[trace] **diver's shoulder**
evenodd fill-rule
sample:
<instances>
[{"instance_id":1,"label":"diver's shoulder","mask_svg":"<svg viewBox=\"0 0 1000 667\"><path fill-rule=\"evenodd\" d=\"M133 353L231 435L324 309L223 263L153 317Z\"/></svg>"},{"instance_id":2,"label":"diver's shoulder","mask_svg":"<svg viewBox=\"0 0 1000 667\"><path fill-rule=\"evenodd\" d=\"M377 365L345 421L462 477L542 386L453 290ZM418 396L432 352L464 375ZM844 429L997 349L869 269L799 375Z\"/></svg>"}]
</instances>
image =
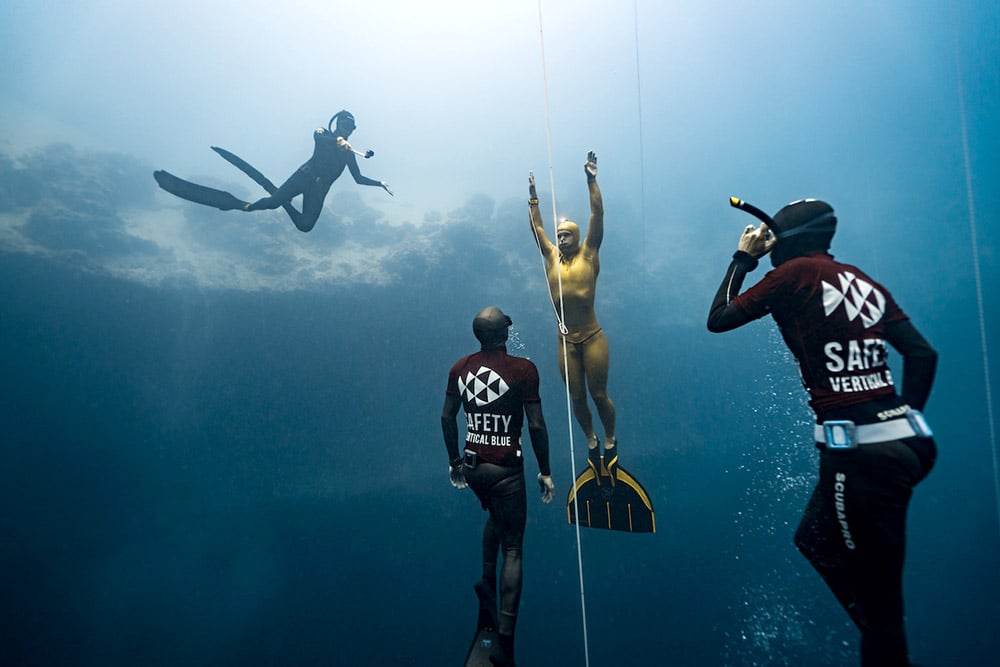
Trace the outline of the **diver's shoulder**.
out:
<instances>
[{"instance_id":1,"label":"diver's shoulder","mask_svg":"<svg viewBox=\"0 0 1000 667\"><path fill-rule=\"evenodd\" d=\"M531 370L537 373L537 368L533 361L526 357L522 357L514 355L508 354L508 360L511 365L520 367L524 369Z\"/></svg>"}]
</instances>

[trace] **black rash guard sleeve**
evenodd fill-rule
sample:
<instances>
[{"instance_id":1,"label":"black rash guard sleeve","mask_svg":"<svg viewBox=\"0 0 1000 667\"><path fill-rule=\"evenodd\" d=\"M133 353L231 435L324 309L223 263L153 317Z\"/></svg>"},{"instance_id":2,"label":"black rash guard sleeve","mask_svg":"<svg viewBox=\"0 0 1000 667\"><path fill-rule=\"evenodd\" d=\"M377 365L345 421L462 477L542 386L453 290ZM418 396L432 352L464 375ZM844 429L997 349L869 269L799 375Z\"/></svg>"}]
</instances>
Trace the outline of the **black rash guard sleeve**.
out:
<instances>
[{"instance_id":1,"label":"black rash guard sleeve","mask_svg":"<svg viewBox=\"0 0 1000 667\"><path fill-rule=\"evenodd\" d=\"M540 429L529 429L532 445L538 464L540 473L545 476L551 476L551 471L549 459L549 445L547 432L544 427Z\"/></svg>"},{"instance_id":2,"label":"black rash guard sleeve","mask_svg":"<svg viewBox=\"0 0 1000 667\"><path fill-rule=\"evenodd\" d=\"M746 324L752 320L746 313L730 305L732 301L738 294L746 275L757 267L759 261L746 252L738 250L734 253L732 261L718 290L711 307L707 323L708 330L714 333L719 333L731 330Z\"/></svg>"},{"instance_id":3,"label":"black rash guard sleeve","mask_svg":"<svg viewBox=\"0 0 1000 667\"><path fill-rule=\"evenodd\" d=\"M902 397L909 405L918 410L923 410L930 394L935 376L938 356L936 352L908 319L887 323L885 327L886 340L903 356L903 368Z\"/></svg>"},{"instance_id":4,"label":"black rash guard sleeve","mask_svg":"<svg viewBox=\"0 0 1000 667\"><path fill-rule=\"evenodd\" d=\"M525 403L525 411L528 422L528 428L533 450L537 460L540 473L545 476L551 476L549 457L549 440L546 426L540 402Z\"/></svg>"},{"instance_id":5,"label":"black rash guard sleeve","mask_svg":"<svg viewBox=\"0 0 1000 667\"><path fill-rule=\"evenodd\" d=\"M449 458L449 463L453 462L460 456L459 451L459 437L457 419L457 414L461 405L460 400L457 396L447 395L445 401L441 418L442 430L445 444Z\"/></svg>"}]
</instances>

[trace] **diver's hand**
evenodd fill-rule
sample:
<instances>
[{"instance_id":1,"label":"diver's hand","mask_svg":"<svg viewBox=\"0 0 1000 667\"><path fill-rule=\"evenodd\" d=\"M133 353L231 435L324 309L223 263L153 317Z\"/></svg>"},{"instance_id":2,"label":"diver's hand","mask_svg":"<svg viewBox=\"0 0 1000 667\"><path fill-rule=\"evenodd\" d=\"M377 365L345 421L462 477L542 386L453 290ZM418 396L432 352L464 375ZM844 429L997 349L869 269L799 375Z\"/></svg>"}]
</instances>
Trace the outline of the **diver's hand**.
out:
<instances>
[{"instance_id":1,"label":"diver's hand","mask_svg":"<svg viewBox=\"0 0 1000 667\"><path fill-rule=\"evenodd\" d=\"M338 147L349 152L353 152L354 150L351 144L347 140L342 137L337 137L336 142Z\"/></svg>"},{"instance_id":2,"label":"diver's hand","mask_svg":"<svg viewBox=\"0 0 1000 667\"><path fill-rule=\"evenodd\" d=\"M464 476L464 470L461 465L457 467L449 465L449 474L451 485L457 489L464 489L468 486Z\"/></svg>"},{"instance_id":3,"label":"diver's hand","mask_svg":"<svg viewBox=\"0 0 1000 667\"><path fill-rule=\"evenodd\" d=\"M554 496L555 486L551 476L539 473L537 478L540 488L542 502L546 504L550 503Z\"/></svg>"},{"instance_id":4,"label":"diver's hand","mask_svg":"<svg viewBox=\"0 0 1000 667\"><path fill-rule=\"evenodd\" d=\"M597 157L595 151L588 151L587 161L585 165L585 171L589 179L590 178L596 178L597 172Z\"/></svg>"},{"instance_id":5,"label":"diver's hand","mask_svg":"<svg viewBox=\"0 0 1000 667\"><path fill-rule=\"evenodd\" d=\"M753 257L757 259L767 254L773 247L776 241L774 236L766 224L762 223L757 229L752 224L747 226L744 230L738 244L738 250L745 252Z\"/></svg>"},{"instance_id":6,"label":"diver's hand","mask_svg":"<svg viewBox=\"0 0 1000 667\"><path fill-rule=\"evenodd\" d=\"M533 200L538 200L535 181L535 179L532 171L529 171L529 198Z\"/></svg>"},{"instance_id":7,"label":"diver's hand","mask_svg":"<svg viewBox=\"0 0 1000 667\"><path fill-rule=\"evenodd\" d=\"M386 182L380 180L379 184L390 196L394 196L394 194Z\"/></svg>"}]
</instances>

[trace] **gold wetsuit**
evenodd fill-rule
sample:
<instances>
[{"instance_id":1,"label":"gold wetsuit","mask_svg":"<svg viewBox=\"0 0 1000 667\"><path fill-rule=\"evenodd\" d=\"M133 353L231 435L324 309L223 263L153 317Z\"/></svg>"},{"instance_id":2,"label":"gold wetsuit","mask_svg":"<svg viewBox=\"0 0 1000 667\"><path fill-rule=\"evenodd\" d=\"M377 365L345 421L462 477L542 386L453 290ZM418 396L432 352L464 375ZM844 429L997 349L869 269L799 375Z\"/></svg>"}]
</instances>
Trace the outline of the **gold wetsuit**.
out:
<instances>
[{"instance_id":1,"label":"gold wetsuit","mask_svg":"<svg viewBox=\"0 0 1000 667\"><path fill-rule=\"evenodd\" d=\"M569 386L575 417L593 446L596 437L587 398L588 391L595 405L605 431L605 445L615 444L615 407L607 393L609 358L608 344L594 310L597 278L600 270L599 250L603 237L603 202L596 178L596 156L590 153L586 169L591 208L591 216L586 239L580 244L580 228L571 221L562 222L557 229L557 247L546 236L532 180L530 191L530 220L538 246L543 256L552 300L567 332L560 335L559 365L563 379L569 378ZM561 347L563 338L568 343L566 364Z\"/></svg>"}]
</instances>

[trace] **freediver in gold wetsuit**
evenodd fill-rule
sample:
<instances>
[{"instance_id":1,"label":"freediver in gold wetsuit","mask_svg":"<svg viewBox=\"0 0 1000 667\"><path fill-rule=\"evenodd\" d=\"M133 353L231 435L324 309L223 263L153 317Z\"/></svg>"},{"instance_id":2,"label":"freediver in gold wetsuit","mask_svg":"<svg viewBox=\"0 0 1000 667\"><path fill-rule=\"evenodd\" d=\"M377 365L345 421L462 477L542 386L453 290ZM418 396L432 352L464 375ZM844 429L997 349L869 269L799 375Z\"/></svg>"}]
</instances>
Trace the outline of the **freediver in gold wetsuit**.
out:
<instances>
[{"instance_id":1,"label":"freediver in gold wetsuit","mask_svg":"<svg viewBox=\"0 0 1000 667\"><path fill-rule=\"evenodd\" d=\"M615 406L607 393L609 347L594 310L596 283L600 268L598 252L604 236L604 212L601 194L597 181L597 156L592 150L588 154L585 170L590 197L591 216L586 239L580 244L580 229L576 223L565 219L556 229L557 245L553 245L546 235L538 204L538 199L533 174L529 176L529 217L537 244L544 258L551 299L558 312L561 292L563 313L560 332L567 345L566 362L561 349L558 355L560 370L565 382L567 375L574 414L588 439L588 463L600 483L600 449L587 400L588 389L604 428L604 461L614 485L618 465L617 446L615 435Z\"/></svg>"}]
</instances>

